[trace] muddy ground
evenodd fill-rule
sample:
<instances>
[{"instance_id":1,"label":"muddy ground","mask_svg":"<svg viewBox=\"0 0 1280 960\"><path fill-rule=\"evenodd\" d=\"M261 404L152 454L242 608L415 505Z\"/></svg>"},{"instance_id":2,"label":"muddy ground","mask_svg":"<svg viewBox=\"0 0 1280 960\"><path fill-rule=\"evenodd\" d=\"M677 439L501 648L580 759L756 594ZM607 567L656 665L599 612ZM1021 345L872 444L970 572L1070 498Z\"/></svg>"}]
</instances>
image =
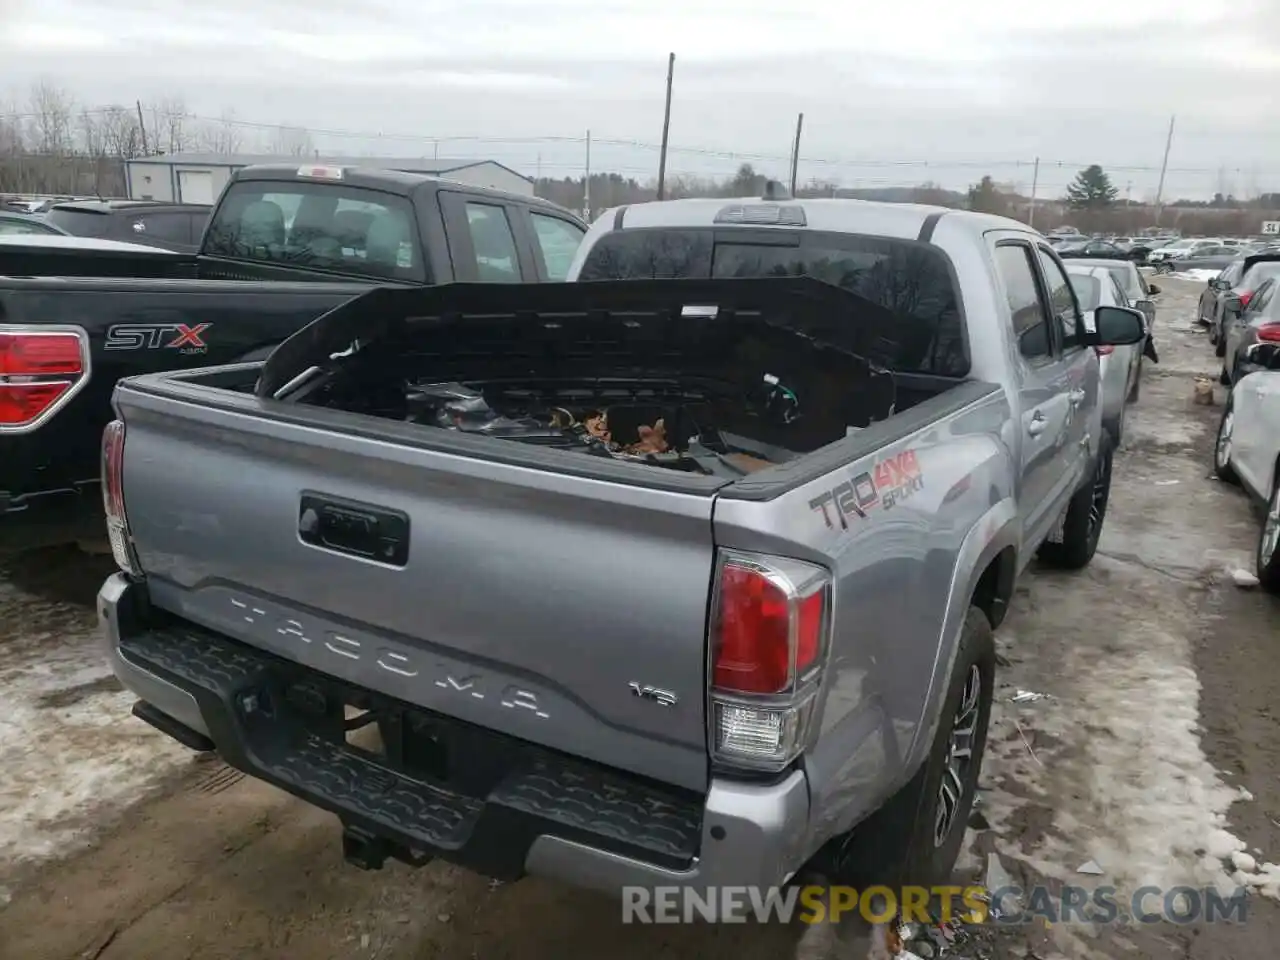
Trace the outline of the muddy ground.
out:
<instances>
[{"instance_id":1,"label":"muddy ground","mask_svg":"<svg viewBox=\"0 0 1280 960\"><path fill-rule=\"evenodd\" d=\"M383 958L387 960L597 957L790 958L802 931L779 926L623 927L613 901L534 879L503 887L445 865L364 873L341 863L332 819L207 759L193 759L127 715L131 699L107 676L94 634L92 595L111 563L69 551L44 551L12 561L0 584L0 872L0 960L179 960L183 958ZM1209 446L1221 407L1192 406L1192 378L1218 368L1205 341L1188 323L1200 285L1161 277L1160 367L1148 367L1139 402L1131 408L1100 555L1083 574L1036 572L1024 579L999 639L1005 660L977 814L958 877L982 879L991 852L1018 884L1114 885L1126 894L1142 884L1228 887L1243 880L1224 865L1233 852L1249 850L1259 863L1280 858L1280 739L1275 711L1277 602L1231 583L1230 570L1250 566L1258 521L1242 493L1209 477ZM952 957L1189 957L1201 960L1271 956L1280 937L1280 913L1268 895L1254 890L1245 923L1091 927L1079 923L978 930ZM808 956L863 957L861 932L849 927L831 942L806 941ZM1007 702L1019 688L1048 695L1029 704ZM1076 872L1091 860L1102 875Z\"/></svg>"}]
</instances>

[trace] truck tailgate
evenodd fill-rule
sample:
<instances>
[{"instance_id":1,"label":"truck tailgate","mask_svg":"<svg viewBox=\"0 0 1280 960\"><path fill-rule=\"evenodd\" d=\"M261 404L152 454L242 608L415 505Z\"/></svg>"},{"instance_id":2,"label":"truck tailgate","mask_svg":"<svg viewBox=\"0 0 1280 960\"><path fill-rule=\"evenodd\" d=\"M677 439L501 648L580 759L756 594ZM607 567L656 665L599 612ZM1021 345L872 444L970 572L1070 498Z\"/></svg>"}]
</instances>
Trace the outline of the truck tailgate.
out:
<instances>
[{"instance_id":1,"label":"truck tailgate","mask_svg":"<svg viewBox=\"0 0 1280 960\"><path fill-rule=\"evenodd\" d=\"M712 496L643 488L471 459L373 438L356 430L325 431L324 423L347 415L292 406L287 417L272 415L269 401L207 406L165 395L163 380L120 385L115 402L126 427L124 487L134 542L155 605L206 627L360 686L509 735L694 790L707 787L704 705L706 616L713 563ZM671 697L638 696L632 687L667 692Z\"/></svg>"}]
</instances>

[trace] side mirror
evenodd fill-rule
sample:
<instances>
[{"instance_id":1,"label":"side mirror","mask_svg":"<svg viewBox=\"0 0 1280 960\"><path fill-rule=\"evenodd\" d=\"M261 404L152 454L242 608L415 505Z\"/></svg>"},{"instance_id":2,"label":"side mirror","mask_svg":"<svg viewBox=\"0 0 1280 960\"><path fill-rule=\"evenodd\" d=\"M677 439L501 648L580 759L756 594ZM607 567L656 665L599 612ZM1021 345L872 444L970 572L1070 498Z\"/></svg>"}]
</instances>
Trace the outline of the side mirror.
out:
<instances>
[{"instance_id":1,"label":"side mirror","mask_svg":"<svg viewBox=\"0 0 1280 960\"><path fill-rule=\"evenodd\" d=\"M1263 342L1254 344L1247 348L1244 355L1244 359L1248 364L1259 366L1268 370L1280 370L1280 344Z\"/></svg>"},{"instance_id":2,"label":"side mirror","mask_svg":"<svg viewBox=\"0 0 1280 960\"><path fill-rule=\"evenodd\" d=\"M1154 284L1148 284L1147 287L1148 294L1154 297L1161 293L1161 288Z\"/></svg>"},{"instance_id":3,"label":"side mirror","mask_svg":"<svg viewBox=\"0 0 1280 960\"><path fill-rule=\"evenodd\" d=\"M1223 305L1225 311L1229 311L1235 313L1243 313L1244 309L1244 305L1240 297L1234 294L1229 294L1224 300Z\"/></svg>"},{"instance_id":4,"label":"side mirror","mask_svg":"<svg viewBox=\"0 0 1280 960\"><path fill-rule=\"evenodd\" d=\"M1136 344L1142 341L1146 335L1146 328L1143 313L1139 310L1130 308L1113 306L1099 306L1094 312L1096 327L1097 346L1124 346Z\"/></svg>"},{"instance_id":5,"label":"side mirror","mask_svg":"<svg viewBox=\"0 0 1280 960\"><path fill-rule=\"evenodd\" d=\"M1142 312L1149 324L1154 324L1156 313L1156 306L1153 300L1148 299L1144 299L1136 302L1134 306Z\"/></svg>"}]
</instances>

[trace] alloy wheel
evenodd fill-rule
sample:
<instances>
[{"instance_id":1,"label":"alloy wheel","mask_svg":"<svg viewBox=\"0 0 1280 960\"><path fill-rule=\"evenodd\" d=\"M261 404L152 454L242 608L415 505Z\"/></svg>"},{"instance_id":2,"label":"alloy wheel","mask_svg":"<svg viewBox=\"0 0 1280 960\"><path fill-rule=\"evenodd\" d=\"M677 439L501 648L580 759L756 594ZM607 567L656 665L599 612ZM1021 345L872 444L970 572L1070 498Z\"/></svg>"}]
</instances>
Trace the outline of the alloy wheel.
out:
<instances>
[{"instance_id":1,"label":"alloy wheel","mask_svg":"<svg viewBox=\"0 0 1280 960\"><path fill-rule=\"evenodd\" d=\"M970 666L965 682L964 689L952 723L952 730L948 743L948 753L939 790L934 839L935 846L943 846L954 827L965 796L966 782L970 776L981 702L982 680L979 666L975 664Z\"/></svg>"},{"instance_id":2,"label":"alloy wheel","mask_svg":"<svg viewBox=\"0 0 1280 960\"><path fill-rule=\"evenodd\" d=\"M1220 471L1230 465L1234 419L1234 414L1229 406L1226 411L1220 428L1215 450L1215 466Z\"/></svg>"},{"instance_id":3,"label":"alloy wheel","mask_svg":"<svg viewBox=\"0 0 1280 960\"><path fill-rule=\"evenodd\" d=\"M1269 567L1280 543L1280 483L1277 483L1269 504L1264 522L1264 526L1259 548L1259 574L1264 568Z\"/></svg>"},{"instance_id":4,"label":"alloy wheel","mask_svg":"<svg viewBox=\"0 0 1280 960\"><path fill-rule=\"evenodd\" d=\"M1098 533L1104 519L1109 497L1112 458L1108 451L1099 456L1091 496L1088 526L1090 538L1095 537Z\"/></svg>"}]
</instances>

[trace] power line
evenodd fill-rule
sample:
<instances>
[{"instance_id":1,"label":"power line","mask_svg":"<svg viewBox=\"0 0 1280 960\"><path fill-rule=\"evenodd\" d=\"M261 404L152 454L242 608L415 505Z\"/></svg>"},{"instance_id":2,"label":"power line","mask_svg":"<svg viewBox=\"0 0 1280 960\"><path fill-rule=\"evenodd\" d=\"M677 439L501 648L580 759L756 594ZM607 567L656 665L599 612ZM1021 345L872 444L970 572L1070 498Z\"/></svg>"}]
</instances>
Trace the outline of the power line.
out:
<instances>
[{"instance_id":1,"label":"power line","mask_svg":"<svg viewBox=\"0 0 1280 960\"><path fill-rule=\"evenodd\" d=\"M153 112L185 121L236 128L269 131L304 129L311 135L335 139L430 144L438 150L439 144L534 145L564 144L580 146L585 144L585 137L568 135L510 136L474 135L433 135L318 127L242 119L230 116L214 117L193 113L167 113L153 108ZM1036 163L1035 158L987 159L962 158L942 160L933 159L815 156L803 155L803 162L820 166L853 168L886 167L919 168L922 172L964 169L1001 170L1026 168L1029 172ZM792 157L782 154L701 146L669 145L667 153L712 158L741 163L765 163L790 164ZM663 145L630 138L592 136L593 145L657 152L661 151ZM1101 165L1109 172L1140 173L1159 173L1162 166L1117 163ZM1081 170L1097 162L1042 158L1039 166ZM1220 167L1166 167L1165 174L1216 176ZM124 107L104 106L77 110L72 119L85 115L94 116L126 111ZM1 115L7 120L37 120L41 114L27 112ZM1257 176L1280 175L1280 170L1257 169L1250 172Z\"/></svg>"}]
</instances>

